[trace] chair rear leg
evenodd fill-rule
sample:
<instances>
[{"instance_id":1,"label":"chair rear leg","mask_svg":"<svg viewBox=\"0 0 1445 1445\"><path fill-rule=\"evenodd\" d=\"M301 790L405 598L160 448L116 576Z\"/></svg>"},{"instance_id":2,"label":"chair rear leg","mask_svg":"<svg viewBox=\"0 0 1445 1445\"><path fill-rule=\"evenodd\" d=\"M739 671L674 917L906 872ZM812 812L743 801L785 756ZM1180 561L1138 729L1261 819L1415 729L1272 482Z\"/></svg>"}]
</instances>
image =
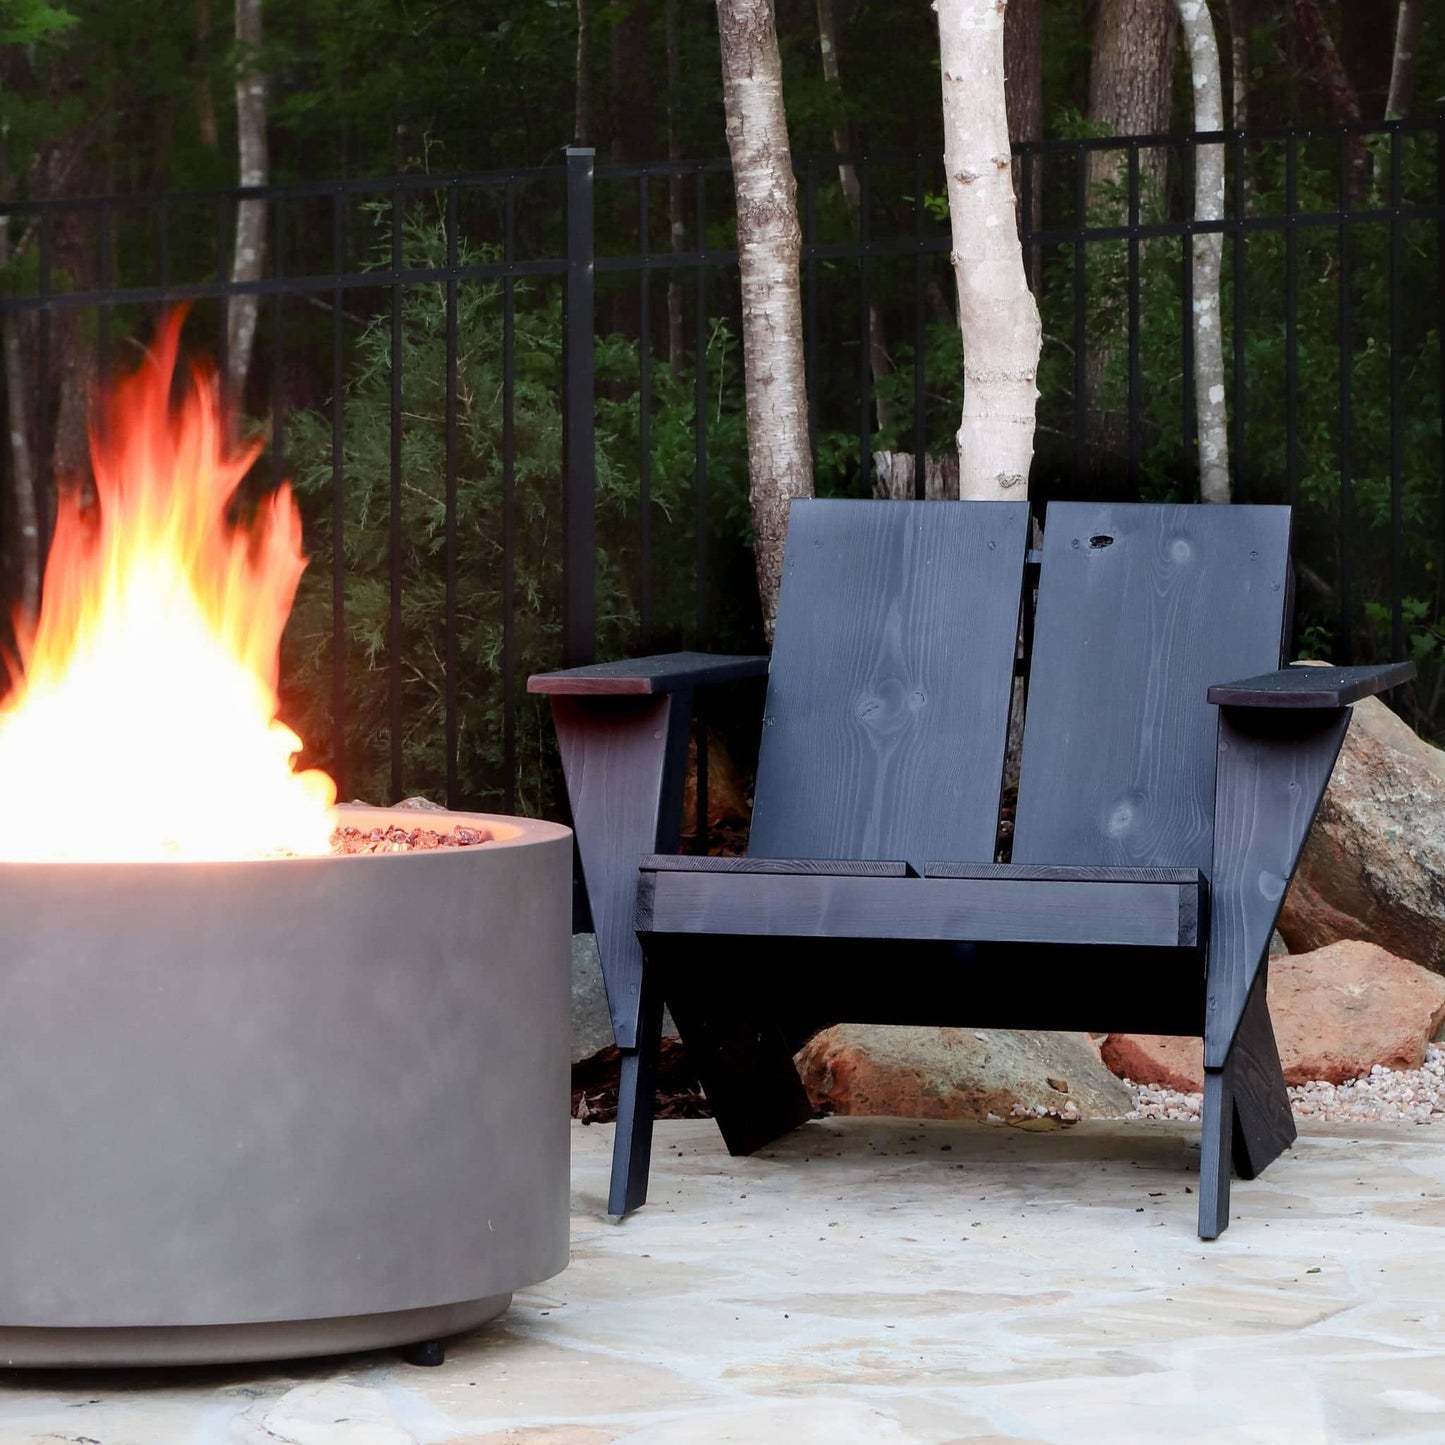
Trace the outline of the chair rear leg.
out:
<instances>
[{"instance_id":1,"label":"chair rear leg","mask_svg":"<svg viewBox=\"0 0 1445 1445\"><path fill-rule=\"evenodd\" d=\"M608 1205L608 1215L619 1218L633 1212L646 1201L655 1110L656 1074L661 1035L662 1001L660 992L644 970L638 1022L637 1047L621 1050L621 1067Z\"/></svg>"},{"instance_id":2,"label":"chair rear leg","mask_svg":"<svg viewBox=\"0 0 1445 1445\"><path fill-rule=\"evenodd\" d=\"M1297 1133L1267 1005L1267 963L1260 967L1229 1058L1234 1113L1233 1156L1235 1172L1243 1179L1253 1179L1296 1140Z\"/></svg>"},{"instance_id":3,"label":"chair rear leg","mask_svg":"<svg viewBox=\"0 0 1445 1445\"><path fill-rule=\"evenodd\" d=\"M735 962L730 968L715 940L689 939L672 945L688 955L667 971L666 996L681 1037L730 1154L749 1155L811 1118L814 1111L796 1068L783 1026L755 1004L758 989L739 977ZM729 951L735 950L737 940L724 940ZM648 941L649 961L657 944Z\"/></svg>"}]
</instances>

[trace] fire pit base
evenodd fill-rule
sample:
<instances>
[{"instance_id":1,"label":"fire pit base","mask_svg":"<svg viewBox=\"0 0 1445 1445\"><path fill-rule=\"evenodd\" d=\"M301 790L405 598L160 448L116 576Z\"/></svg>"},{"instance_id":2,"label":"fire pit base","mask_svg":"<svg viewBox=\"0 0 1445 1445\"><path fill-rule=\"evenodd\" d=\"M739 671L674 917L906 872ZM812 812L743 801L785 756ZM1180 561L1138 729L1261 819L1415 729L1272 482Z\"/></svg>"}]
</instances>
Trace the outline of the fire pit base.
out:
<instances>
[{"instance_id":1,"label":"fire pit base","mask_svg":"<svg viewBox=\"0 0 1445 1445\"><path fill-rule=\"evenodd\" d=\"M511 1293L439 1307L330 1319L216 1326L84 1328L0 1328L0 1364L13 1368L95 1368L194 1365L249 1362L348 1353L449 1337L474 1329L504 1313L513 1297Z\"/></svg>"},{"instance_id":2,"label":"fire pit base","mask_svg":"<svg viewBox=\"0 0 1445 1445\"><path fill-rule=\"evenodd\" d=\"M435 1340L472 1328L504 1310L512 1292L551 1277L568 1262L571 835L562 827L533 820L434 812L428 828L479 828L491 843L418 852L209 864L0 864L0 1155L14 1164L0 1173L0 1365L49 1366L200 1363L313 1355ZM362 828L395 824L396 813L347 808L343 820Z\"/></svg>"}]
</instances>

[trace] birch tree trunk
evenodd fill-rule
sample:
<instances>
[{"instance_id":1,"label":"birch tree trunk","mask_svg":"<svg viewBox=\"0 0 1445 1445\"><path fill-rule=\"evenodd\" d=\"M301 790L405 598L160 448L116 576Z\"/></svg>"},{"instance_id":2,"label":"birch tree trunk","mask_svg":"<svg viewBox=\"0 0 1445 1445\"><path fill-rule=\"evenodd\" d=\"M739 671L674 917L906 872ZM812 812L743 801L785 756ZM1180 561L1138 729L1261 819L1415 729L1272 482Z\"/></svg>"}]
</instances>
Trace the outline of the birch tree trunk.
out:
<instances>
[{"instance_id":1,"label":"birch tree trunk","mask_svg":"<svg viewBox=\"0 0 1445 1445\"><path fill-rule=\"evenodd\" d=\"M961 424L957 434L961 499L999 500L1025 494L1032 459L1041 329L1037 306L1027 284L1014 204L1004 82L1004 7L995 0L937 0L947 183L964 360L964 394Z\"/></svg>"},{"instance_id":2,"label":"birch tree trunk","mask_svg":"<svg viewBox=\"0 0 1445 1445\"><path fill-rule=\"evenodd\" d=\"M1220 282L1223 236L1216 232L1193 237L1193 318L1194 382L1202 500L1221 503L1230 501L1229 467L1220 299ZM1218 48L1206 0L1177 0L1189 60L1194 100L1193 121L1196 132L1224 129L1222 81ZM1223 145L1201 145L1196 148L1194 213L1196 222L1223 219L1225 182Z\"/></svg>"},{"instance_id":3,"label":"birch tree trunk","mask_svg":"<svg viewBox=\"0 0 1445 1445\"><path fill-rule=\"evenodd\" d=\"M235 0L235 26L237 47L236 94L240 186L265 186L268 176L268 156L266 126L266 84L259 53L262 42L262 0ZM230 297L227 320L227 367L229 396L238 408L244 391L253 348L259 300L254 293ZM240 201L237 210L231 281L246 282L260 279L264 257L267 207L263 200Z\"/></svg>"},{"instance_id":4,"label":"birch tree trunk","mask_svg":"<svg viewBox=\"0 0 1445 1445\"><path fill-rule=\"evenodd\" d=\"M772 640L788 514L792 500L813 495L799 278L801 237L783 97L781 65L772 0L717 0L726 125L736 197L751 503L757 575L766 636Z\"/></svg>"},{"instance_id":5,"label":"birch tree trunk","mask_svg":"<svg viewBox=\"0 0 1445 1445\"><path fill-rule=\"evenodd\" d=\"M1385 120L1401 119L1408 114L1413 96L1417 66L1417 44L1421 15L1420 0L1399 0L1389 89L1385 113Z\"/></svg>"},{"instance_id":6,"label":"birch tree trunk","mask_svg":"<svg viewBox=\"0 0 1445 1445\"><path fill-rule=\"evenodd\" d=\"M837 51L836 27L832 0L817 0L817 18L822 65L832 117L832 138L835 152L842 154L853 151L853 138L847 121ZM869 348L870 368L873 380L877 425L880 430L886 429L891 421L890 409L878 392L878 382L892 372L884 329L881 308L874 297L869 306ZM861 191L856 168L850 160L839 163L839 178L848 210L856 220L860 217Z\"/></svg>"}]
</instances>

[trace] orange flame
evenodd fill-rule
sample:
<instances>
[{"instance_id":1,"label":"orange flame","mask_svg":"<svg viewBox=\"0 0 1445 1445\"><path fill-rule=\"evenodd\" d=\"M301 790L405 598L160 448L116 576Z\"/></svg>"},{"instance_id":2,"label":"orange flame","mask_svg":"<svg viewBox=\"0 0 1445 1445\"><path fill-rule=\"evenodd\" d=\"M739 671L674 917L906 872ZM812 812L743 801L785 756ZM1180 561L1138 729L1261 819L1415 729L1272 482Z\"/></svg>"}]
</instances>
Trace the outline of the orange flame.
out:
<instances>
[{"instance_id":1,"label":"orange flame","mask_svg":"<svg viewBox=\"0 0 1445 1445\"><path fill-rule=\"evenodd\" d=\"M319 770L294 771L301 740L276 717L280 640L304 566L299 511L286 485L270 496L247 527L230 521L231 501L261 447L232 450L225 441L216 379L194 368L182 406L173 412L170 397L183 313L165 319L151 354L113 389L90 443L98 504L87 508L73 487L60 498L39 616L18 638L23 677L0 709L0 860L97 861L212 860L329 852L335 784Z\"/></svg>"}]
</instances>

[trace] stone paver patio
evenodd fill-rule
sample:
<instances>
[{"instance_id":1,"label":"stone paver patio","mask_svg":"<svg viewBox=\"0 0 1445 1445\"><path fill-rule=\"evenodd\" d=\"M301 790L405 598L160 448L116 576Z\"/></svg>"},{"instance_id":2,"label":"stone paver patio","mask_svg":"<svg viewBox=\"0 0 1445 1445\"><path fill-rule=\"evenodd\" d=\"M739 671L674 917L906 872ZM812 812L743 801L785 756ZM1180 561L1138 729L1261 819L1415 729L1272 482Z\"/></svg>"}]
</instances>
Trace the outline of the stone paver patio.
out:
<instances>
[{"instance_id":1,"label":"stone paver patio","mask_svg":"<svg viewBox=\"0 0 1445 1445\"><path fill-rule=\"evenodd\" d=\"M1209 1246L1195 1238L1197 1127L1153 1122L1087 1123L1063 1132L854 1119L814 1123L753 1160L729 1159L709 1121L659 1124L652 1205L619 1226L603 1216L611 1127L574 1128L573 1263L561 1277L519 1296L503 1319L454 1346L441 1369L414 1369L387 1353L276 1367L10 1376L0 1388L0 1445L602 1445L722 1445L991 1442L1337 1445L1445 1441L1445 1132L1436 1126L1313 1129L1258 1182L1236 1185L1232 1228Z\"/></svg>"}]
</instances>

